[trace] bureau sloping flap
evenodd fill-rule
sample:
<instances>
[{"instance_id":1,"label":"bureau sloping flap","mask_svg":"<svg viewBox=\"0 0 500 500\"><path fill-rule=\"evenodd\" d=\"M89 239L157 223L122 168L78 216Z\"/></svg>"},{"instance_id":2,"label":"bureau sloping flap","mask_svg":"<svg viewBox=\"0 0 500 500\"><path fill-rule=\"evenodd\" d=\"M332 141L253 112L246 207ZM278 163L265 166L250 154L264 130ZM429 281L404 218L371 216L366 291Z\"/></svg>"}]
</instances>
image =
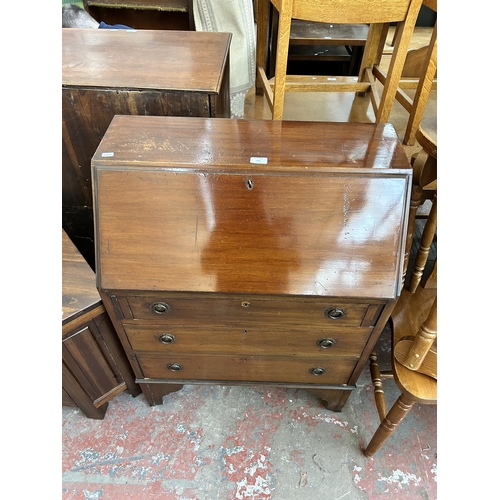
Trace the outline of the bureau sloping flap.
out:
<instances>
[{"instance_id":1,"label":"bureau sloping flap","mask_svg":"<svg viewBox=\"0 0 500 500\"><path fill-rule=\"evenodd\" d=\"M101 288L110 289L304 295L387 298L395 298L399 281L407 206L408 175L377 171L375 176L368 169L336 169L324 162L306 167L275 168L270 164L258 167L217 168L217 163L201 170L199 164L160 168L156 161L148 165L144 150L134 152L140 160L136 166L115 158L114 163L94 163L94 182L96 201L96 224L98 247L97 270ZM359 153L359 138L356 151L346 149L346 155ZM206 143L190 146L208 148Z\"/></svg>"}]
</instances>

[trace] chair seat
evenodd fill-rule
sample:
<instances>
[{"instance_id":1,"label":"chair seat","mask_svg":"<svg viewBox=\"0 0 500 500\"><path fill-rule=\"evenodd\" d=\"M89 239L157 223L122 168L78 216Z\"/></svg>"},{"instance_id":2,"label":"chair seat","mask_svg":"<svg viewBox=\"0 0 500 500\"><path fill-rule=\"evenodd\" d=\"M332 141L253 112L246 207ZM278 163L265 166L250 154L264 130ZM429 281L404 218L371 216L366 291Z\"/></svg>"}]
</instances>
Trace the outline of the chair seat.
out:
<instances>
[{"instance_id":1,"label":"chair seat","mask_svg":"<svg viewBox=\"0 0 500 500\"><path fill-rule=\"evenodd\" d=\"M404 288L392 314L392 324L393 346L403 337L414 336L418 331L421 324L425 321L437 294L437 288L424 288L419 286L414 294ZM418 402L425 404L431 404L437 402L437 381L431 377L422 374L406 368L394 359L393 362L393 373L394 379L402 393L408 394Z\"/></svg>"},{"instance_id":2,"label":"chair seat","mask_svg":"<svg viewBox=\"0 0 500 500\"><path fill-rule=\"evenodd\" d=\"M416 133L416 137L418 142L427 153L433 157L437 159L437 116L431 116L423 119Z\"/></svg>"}]
</instances>

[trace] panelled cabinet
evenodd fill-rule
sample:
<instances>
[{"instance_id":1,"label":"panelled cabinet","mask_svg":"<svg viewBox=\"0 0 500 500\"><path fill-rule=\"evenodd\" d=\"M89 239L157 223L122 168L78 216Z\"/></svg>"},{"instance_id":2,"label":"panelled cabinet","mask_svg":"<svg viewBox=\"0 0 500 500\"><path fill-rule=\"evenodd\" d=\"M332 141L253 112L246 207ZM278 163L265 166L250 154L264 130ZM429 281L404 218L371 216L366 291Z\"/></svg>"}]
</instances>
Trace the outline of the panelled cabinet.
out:
<instances>
[{"instance_id":1,"label":"panelled cabinet","mask_svg":"<svg viewBox=\"0 0 500 500\"><path fill-rule=\"evenodd\" d=\"M135 377L125 353L97 291L94 273L63 230L62 235L62 406L78 406L87 417L99 419L104 418L109 400L127 388L134 397L141 393L140 386L135 383Z\"/></svg>"},{"instance_id":2,"label":"panelled cabinet","mask_svg":"<svg viewBox=\"0 0 500 500\"><path fill-rule=\"evenodd\" d=\"M348 398L400 293L411 176L409 162L391 124L292 122L166 117L115 116L92 160L97 250L97 286L149 404L161 404L163 394L187 384L260 384L307 388L324 399L331 410L340 411Z\"/></svg>"}]
</instances>

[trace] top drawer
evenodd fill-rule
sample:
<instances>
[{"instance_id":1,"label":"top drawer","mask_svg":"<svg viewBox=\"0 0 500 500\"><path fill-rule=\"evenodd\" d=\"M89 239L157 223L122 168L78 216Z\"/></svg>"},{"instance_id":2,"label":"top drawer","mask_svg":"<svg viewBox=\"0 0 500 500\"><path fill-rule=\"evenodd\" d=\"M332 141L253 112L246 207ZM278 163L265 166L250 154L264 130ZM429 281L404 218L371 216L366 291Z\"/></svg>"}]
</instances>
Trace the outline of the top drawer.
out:
<instances>
[{"instance_id":1,"label":"top drawer","mask_svg":"<svg viewBox=\"0 0 500 500\"><path fill-rule=\"evenodd\" d=\"M340 299L303 299L252 297L216 297L199 293L183 297L167 294L154 296L123 296L118 298L125 319L151 320L163 324L192 325L225 325L229 322L234 325L267 324L294 326L304 324L311 326L343 325L348 326L374 326L384 304L357 303Z\"/></svg>"}]
</instances>

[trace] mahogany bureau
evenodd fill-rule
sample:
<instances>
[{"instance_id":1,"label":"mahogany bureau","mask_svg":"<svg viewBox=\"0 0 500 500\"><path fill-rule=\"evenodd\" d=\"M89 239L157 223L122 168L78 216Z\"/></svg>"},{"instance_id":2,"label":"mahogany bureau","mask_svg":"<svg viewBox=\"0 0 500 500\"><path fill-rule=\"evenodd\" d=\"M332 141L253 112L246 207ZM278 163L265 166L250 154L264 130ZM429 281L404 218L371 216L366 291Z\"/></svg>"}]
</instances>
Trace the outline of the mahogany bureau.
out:
<instances>
[{"instance_id":1,"label":"mahogany bureau","mask_svg":"<svg viewBox=\"0 0 500 500\"><path fill-rule=\"evenodd\" d=\"M186 384L260 384L307 388L326 401L328 408L339 412L347 400L400 293L411 180L410 165L391 124L297 122L165 117L115 116L92 160L95 207L97 286L149 404L161 404L163 395Z\"/></svg>"},{"instance_id":2,"label":"mahogany bureau","mask_svg":"<svg viewBox=\"0 0 500 500\"><path fill-rule=\"evenodd\" d=\"M192 31L81 29L62 29L62 205L63 227L91 267L95 270L93 214L90 161L114 115L172 115L177 116L230 117L229 49L232 35L228 33L209 33Z\"/></svg>"},{"instance_id":3,"label":"mahogany bureau","mask_svg":"<svg viewBox=\"0 0 500 500\"><path fill-rule=\"evenodd\" d=\"M136 384L133 372L96 288L95 275L63 229L62 232L62 406L77 406L89 418L103 419L110 399L127 389L134 397L141 393L140 387Z\"/></svg>"}]
</instances>

